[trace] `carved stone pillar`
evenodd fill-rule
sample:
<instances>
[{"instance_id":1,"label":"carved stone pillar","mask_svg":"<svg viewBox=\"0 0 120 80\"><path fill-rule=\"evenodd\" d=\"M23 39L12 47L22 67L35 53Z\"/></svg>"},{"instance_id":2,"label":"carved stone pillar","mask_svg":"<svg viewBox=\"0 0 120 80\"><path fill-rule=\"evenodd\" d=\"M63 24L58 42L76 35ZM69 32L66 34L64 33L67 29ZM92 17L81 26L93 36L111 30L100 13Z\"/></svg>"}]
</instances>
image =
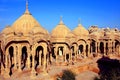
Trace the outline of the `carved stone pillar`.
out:
<instances>
[{"instance_id":1,"label":"carved stone pillar","mask_svg":"<svg viewBox=\"0 0 120 80\"><path fill-rule=\"evenodd\" d=\"M71 51L69 49L68 53L69 51L68 55L69 53L69 63L71 60Z\"/></svg>"},{"instance_id":2,"label":"carved stone pillar","mask_svg":"<svg viewBox=\"0 0 120 80\"><path fill-rule=\"evenodd\" d=\"M106 42L104 42L104 55L106 55Z\"/></svg>"},{"instance_id":3,"label":"carved stone pillar","mask_svg":"<svg viewBox=\"0 0 120 80\"><path fill-rule=\"evenodd\" d=\"M28 48L27 51L27 56L28 54L27 59L27 68L30 69L30 56L31 52L30 54L30 48Z\"/></svg>"},{"instance_id":4,"label":"carved stone pillar","mask_svg":"<svg viewBox=\"0 0 120 80\"><path fill-rule=\"evenodd\" d=\"M57 62L58 57L57 52L57 46L55 44L54 48L55 60L56 64Z\"/></svg>"},{"instance_id":5,"label":"carved stone pillar","mask_svg":"<svg viewBox=\"0 0 120 80\"><path fill-rule=\"evenodd\" d=\"M21 44L19 44L18 46L17 44L18 50L18 58L17 56L18 60L18 71L21 71Z\"/></svg>"},{"instance_id":6,"label":"carved stone pillar","mask_svg":"<svg viewBox=\"0 0 120 80\"><path fill-rule=\"evenodd\" d=\"M44 44L43 45L44 51L43 49L44 56L44 60L43 67L43 71L46 72L46 68L47 66L46 61L47 61L46 57L47 53L47 46L48 45Z\"/></svg>"},{"instance_id":7,"label":"carved stone pillar","mask_svg":"<svg viewBox=\"0 0 120 80\"><path fill-rule=\"evenodd\" d=\"M56 48L55 46L54 51L56 58L56 64L58 60L57 50L57 46Z\"/></svg>"},{"instance_id":8,"label":"carved stone pillar","mask_svg":"<svg viewBox=\"0 0 120 80\"><path fill-rule=\"evenodd\" d=\"M32 71L36 70L35 69L34 67L35 63L35 53L33 53L32 56Z\"/></svg>"},{"instance_id":9,"label":"carved stone pillar","mask_svg":"<svg viewBox=\"0 0 120 80\"><path fill-rule=\"evenodd\" d=\"M50 53L50 61L53 62L52 53Z\"/></svg>"},{"instance_id":10,"label":"carved stone pillar","mask_svg":"<svg viewBox=\"0 0 120 80\"><path fill-rule=\"evenodd\" d=\"M42 51L39 51L39 66L41 66L41 59Z\"/></svg>"},{"instance_id":11,"label":"carved stone pillar","mask_svg":"<svg viewBox=\"0 0 120 80\"><path fill-rule=\"evenodd\" d=\"M96 55L98 52L97 51L97 47L98 45L96 41L95 43L95 47L96 47L95 51Z\"/></svg>"},{"instance_id":12,"label":"carved stone pillar","mask_svg":"<svg viewBox=\"0 0 120 80\"><path fill-rule=\"evenodd\" d=\"M66 47L64 47L64 54L65 58L64 56L65 63L66 61L66 50L67 52Z\"/></svg>"},{"instance_id":13,"label":"carved stone pillar","mask_svg":"<svg viewBox=\"0 0 120 80\"><path fill-rule=\"evenodd\" d=\"M90 43L88 46L88 58L90 55Z\"/></svg>"},{"instance_id":14,"label":"carved stone pillar","mask_svg":"<svg viewBox=\"0 0 120 80\"><path fill-rule=\"evenodd\" d=\"M72 62L72 56L73 58L72 53L73 53L72 49L70 49L70 53L71 57L70 58Z\"/></svg>"},{"instance_id":15,"label":"carved stone pillar","mask_svg":"<svg viewBox=\"0 0 120 80\"><path fill-rule=\"evenodd\" d=\"M74 60L76 63L77 57L77 51L76 49L75 54Z\"/></svg>"},{"instance_id":16,"label":"carved stone pillar","mask_svg":"<svg viewBox=\"0 0 120 80\"><path fill-rule=\"evenodd\" d=\"M35 62L35 46L33 45L31 53L32 53L32 67L31 74L31 78L33 78L34 79L36 74L35 67L34 68Z\"/></svg>"},{"instance_id":17,"label":"carved stone pillar","mask_svg":"<svg viewBox=\"0 0 120 80\"><path fill-rule=\"evenodd\" d=\"M66 63L66 53L64 53L65 57L64 58Z\"/></svg>"},{"instance_id":18,"label":"carved stone pillar","mask_svg":"<svg viewBox=\"0 0 120 80\"><path fill-rule=\"evenodd\" d=\"M93 51L92 45L90 45L91 51L91 55Z\"/></svg>"},{"instance_id":19,"label":"carved stone pillar","mask_svg":"<svg viewBox=\"0 0 120 80\"><path fill-rule=\"evenodd\" d=\"M112 52L112 42L110 41L109 45L108 43L109 47L109 54L113 53Z\"/></svg>"},{"instance_id":20,"label":"carved stone pillar","mask_svg":"<svg viewBox=\"0 0 120 80\"><path fill-rule=\"evenodd\" d=\"M47 47L45 45L44 50L44 60L43 71L46 71L46 57L47 51Z\"/></svg>"},{"instance_id":21,"label":"carved stone pillar","mask_svg":"<svg viewBox=\"0 0 120 80\"><path fill-rule=\"evenodd\" d=\"M12 64L11 65L10 54L8 54L8 67L10 68ZM9 53L8 50L7 53Z\"/></svg>"},{"instance_id":22,"label":"carved stone pillar","mask_svg":"<svg viewBox=\"0 0 120 80\"><path fill-rule=\"evenodd\" d=\"M5 70L4 77L6 78L11 77L9 75L8 62L8 48L5 52Z\"/></svg>"},{"instance_id":23,"label":"carved stone pillar","mask_svg":"<svg viewBox=\"0 0 120 80\"><path fill-rule=\"evenodd\" d=\"M74 61L76 61L76 52L77 50L75 45L74 48L74 53L73 51L74 55Z\"/></svg>"},{"instance_id":24,"label":"carved stone pillar","mask_svg":"<svg viewBox=\"0 0 120 80\"><path fill-rule=\"evenodd\" d=\"M16 54L17 54L16 50L16 46L14 44L14 68L17 69L17 63L16 58L17 58Z\"/></svg>"},{"instance_id":25,"label":"carved stone pillar","mask_svg":"<svg viewBox=\"0 0 120 80\"><path fill-rule=\"evenodd\" d=\"M6 54L5 57L5 69L9 68L8 67L8 54Z\"/></svg>"},{"instance_id":26,"label":"carved stone pillar","mask_svg":"<svg viewBox=\"0 0 120 80\"><path fill-rule=\"evenodd\" d=\"M114 40L112 45L113 47L113 53L115 53L115 41Z\"/></svg>"},{"instance_id":27,"label":"carved stone pillar","mask_svg":"<svg viewBox=\"0 0 120 80\"><path fill-rule=\"evenodd\" d=\"M83 49L83 54L84 58L86 58L86 54L85 49L86 49L84 44Z\"/></svg>"}]
</instances>

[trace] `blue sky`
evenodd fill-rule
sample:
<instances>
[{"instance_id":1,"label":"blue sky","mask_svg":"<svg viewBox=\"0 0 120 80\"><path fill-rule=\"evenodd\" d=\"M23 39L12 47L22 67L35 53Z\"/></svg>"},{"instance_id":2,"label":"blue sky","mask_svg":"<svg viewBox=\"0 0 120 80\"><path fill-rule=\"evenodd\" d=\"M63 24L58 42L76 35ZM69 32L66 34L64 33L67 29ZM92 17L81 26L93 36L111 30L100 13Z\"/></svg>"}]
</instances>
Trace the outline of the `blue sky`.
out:
<instances>
[{"instance_id":1,"label":"blue sky","mask_svg":"<svg viewBox=\"0 0 120 80\"><path fill-rule=\"evenodd\" d=\"M96 25L101 28L107 28L105 27L115 28L115 27L120 29L120 0L29 0L29 9L32 14L42 26L50 32L54 29L59 22L60 18L60 16L63 16L63 20L67 27L71 29L72 31L78 25L78 21L80 18L80 23L87 29L92 25ZM5 28L6 25L12 25L16 19L17 19L23 14L25 10L25 6L26 2L25 0L0 0L0 31Z\"/></svg>"}]
</instances>

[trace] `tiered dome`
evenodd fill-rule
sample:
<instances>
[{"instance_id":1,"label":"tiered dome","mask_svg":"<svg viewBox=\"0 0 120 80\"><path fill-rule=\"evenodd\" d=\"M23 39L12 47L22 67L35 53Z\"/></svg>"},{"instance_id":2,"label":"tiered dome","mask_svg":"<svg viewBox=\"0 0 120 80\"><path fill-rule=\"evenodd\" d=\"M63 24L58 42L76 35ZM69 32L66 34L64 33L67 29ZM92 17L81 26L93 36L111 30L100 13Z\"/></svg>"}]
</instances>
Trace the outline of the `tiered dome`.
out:
<instances>
[{"instance_id":1,"label":"tiered dome","mask_svg":"<svg viewBox=\"0 0 120 80\"><path fill-rule=\"evenodd\" d=\"M80 24L78 24L78 28L77 26L73 31L74 34L78 36L87 36L89 34L88 30L87 30Z\"/></svg>"},{"instance_id":2,"label":"tiered dome","mask_svg":"<svg viewBox=\"0 0 120 80\"><path fill-rule=\"evenodd\" d=\"M55 30L54 28L51 34L51 37L54 38L66 38L66 37L70 31L69 27L68 29L67 27L63 22L61 19L60 22L55 28Z\"/></svg>"},{"instance_id":3,"label":"tiered dome","mask_svg":"<svg viewBox=\"0 0 120 80\"><path fill-rule=\"evenodd\" d=\"M21 33L25 34L30 32L33 28L37 26L38 28L39 26L39 31L41 31L41 33L46 34L48 33L46 33L47 31L46 30L41 27L41 26L37 21L31 14L28 9L28 4L26 4L26 11L25 12L21 17L16 20L12 26L13 30L14 28L15 33Z\"/></svg>"}]
</instances>

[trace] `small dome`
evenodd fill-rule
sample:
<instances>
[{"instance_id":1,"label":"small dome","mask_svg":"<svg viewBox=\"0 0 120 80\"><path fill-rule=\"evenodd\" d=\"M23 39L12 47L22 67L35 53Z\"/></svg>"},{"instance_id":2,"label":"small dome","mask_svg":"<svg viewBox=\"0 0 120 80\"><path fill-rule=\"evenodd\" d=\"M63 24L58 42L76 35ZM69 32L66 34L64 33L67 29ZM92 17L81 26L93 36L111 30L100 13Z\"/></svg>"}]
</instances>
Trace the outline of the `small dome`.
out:
<instances>
[{"instance_id":1,"label":"small dome","mask_svg":"<svg viewBox=\"0 0 120 80\"><path fill-rule=\"evenodd\" d=\"M54 38L65 38L68 34L70 31L69 27L68 29L67 26L63 23L62 19L59 24L55 27L51 33L51 37Z\"/></svg>"},{"instance_id":2,"label":"small dome","mask_svg":"<svg viewBox=\"0 0 120 80\"><path fill-rule=\"evenodd\" d=\"M6 26L1 33L5 34L9 34L14 32L14 31L11 26Z\"/></svg>"},{"instance_id":3,"label":"small dome","mask_svg":"<svg viewBox=\"0 0 120 80\"><path fill-rule=\"evenodd\" d=\"M41 27L37 26L36 26L32 28L30 32L34 33L35 35L35 33L48 34L48 31Z\"/></svg>"},{"instance_id":4,"label":"small dome","mask_svg":"<svg viewBox=\"0 0 120 80\"><path fill-rule=\"evenodd\" d=\"M73 31L74 34L78 36L87 36L89 34L88 30L87 30L80 24L78 24L78 28L77 26Z\"/></svg>"}]
</instances>

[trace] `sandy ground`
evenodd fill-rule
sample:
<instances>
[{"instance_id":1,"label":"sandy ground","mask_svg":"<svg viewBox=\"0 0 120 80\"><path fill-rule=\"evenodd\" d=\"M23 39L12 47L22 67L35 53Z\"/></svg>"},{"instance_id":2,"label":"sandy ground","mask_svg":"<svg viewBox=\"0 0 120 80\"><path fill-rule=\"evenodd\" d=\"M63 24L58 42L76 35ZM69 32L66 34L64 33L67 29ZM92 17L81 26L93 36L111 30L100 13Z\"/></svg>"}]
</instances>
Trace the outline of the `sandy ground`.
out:
<instances>
[{"instance_id":1,"label":"sandy ground","mask_svg":"<svg viewBox=\"0 0 120 80\"><path fill-rule=\"evenodd\" d=\"M76 75L76 80L93 80L94 78L94 77L98 76L99 68L98 69L96 61L102 57L100 56L94 58L93 57L81 59L81 58L77 60L74 64L75 65L69 64L71 65L61 65L63 66L57 65L58 66L54 65L51 65L48 71L46 72L41 72L39 69L38 72L37 76L35 75L31 75L31 70L25 70L21 72L17 73L19 72L15 71L14 72L12 76L8 78L4 78L4 76L2 75L0 75L0 80L56 80L56 76L61 75L63 70L64 70L68 69L73 71ZM119 59L120 61L120 56L110 55L109 57L112 59Z\"/></svg>"}]
</instances>

